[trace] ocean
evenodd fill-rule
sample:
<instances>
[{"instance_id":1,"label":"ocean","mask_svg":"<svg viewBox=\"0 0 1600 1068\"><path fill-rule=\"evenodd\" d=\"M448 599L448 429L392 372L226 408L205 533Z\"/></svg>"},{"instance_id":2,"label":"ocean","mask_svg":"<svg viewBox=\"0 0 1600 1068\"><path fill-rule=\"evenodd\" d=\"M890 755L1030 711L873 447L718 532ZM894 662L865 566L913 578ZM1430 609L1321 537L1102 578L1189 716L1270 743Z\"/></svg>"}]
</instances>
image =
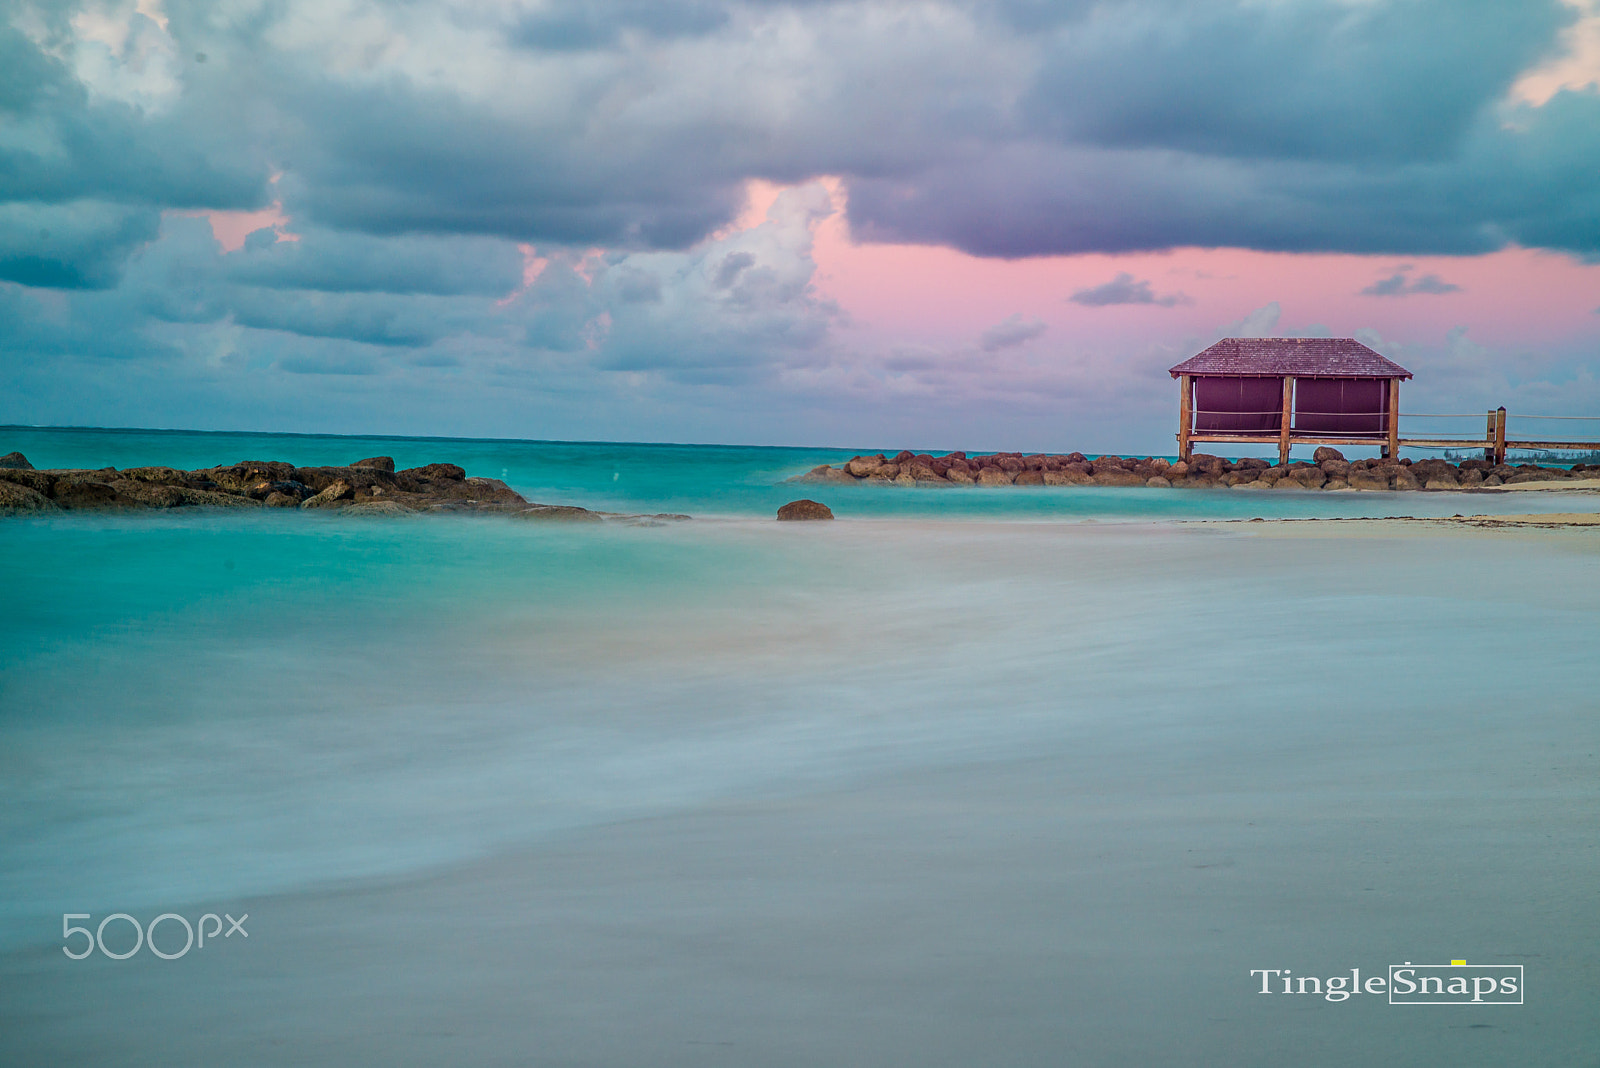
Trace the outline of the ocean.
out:
<instances>
[{"instance_id":1,"label":"ocean","mask_svg":"<svg viewBox=\"0 0 1600 1068\"><path fill-rule=\"evenodd\" d=\"M1595 510L1586 495L1236 493L1075 488L931 490L782 483L788 476L865 451L9 428L0 439L39 466L206 466L240 460L454 462L543 502L696 518L657 526L531 524L494 516L375 519L273 512L68 515L0 521L0 990L0 1062L11 1064L1337 1064L1392 1055L1418 1065L1594 1063L1600 854L1594 843L1600 723L1593 622L1600 598L1596 533L1323 524L1219 524L1194 521ZM1432 1007L1261 993L1255 968L1322 976L1454 960L1525 967L1524 1005ZM249 915L248 932L174 958L63 954L63 914ZM835 524L775 524L777 505L803 495L831 505Z\"/></svg>"}]
</instances>

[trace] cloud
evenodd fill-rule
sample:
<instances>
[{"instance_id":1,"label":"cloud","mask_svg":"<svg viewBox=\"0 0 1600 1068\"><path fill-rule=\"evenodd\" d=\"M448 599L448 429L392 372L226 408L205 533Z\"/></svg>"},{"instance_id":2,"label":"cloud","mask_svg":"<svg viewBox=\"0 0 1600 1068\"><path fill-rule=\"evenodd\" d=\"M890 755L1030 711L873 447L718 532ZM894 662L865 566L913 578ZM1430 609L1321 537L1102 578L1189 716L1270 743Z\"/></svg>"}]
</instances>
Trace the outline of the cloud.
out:
<instances>
[{"instance_id":1,"label":"cloud","mask_svg":"<svg viewBox=\"0 0 1600 1068\"><path fill-rule=\"evenodd\" d=\"M1131 274L1120 272L1114 279L1099 286L1076 291L1068 299L1073 302L1092 307L1132 304L1140 304L1170 307L1181 304L1192 303L1191 299L1181 292L1156 296L1148 280L1135 280Z\"/></svg>"},{"instance_id":2,"label":"cloud","mask_svg":"<svg viewBox=\"0 0 1600 1068\"><path fill-rule=\"evenodd\" d=\"M1040 319L1024 317L1021 313L1015 313L983 332L980 338L980 347L986 352L993 352L1022 345L1042 335L1048 329L1048 325Z\"/></svg>"},{"instance_id":3,"label":"cloud","mask_svg":"<svg viewBox=\"0 0 1600 1068\"><path fill-rule=\"evenodd\" d=\"M1224 336L1241 337L1265 337L1284 336L1274 332L1281 316L1281 307L1278 301L1273 301L1251 312L1242 319L1232 324L1224 330Z\"/></svg>"},{"instance_id":4,"label":"cloud","mask_svg":"<svg viewBox=\"0 0 1600 1068\"><path fill-rule=\"evenodd\" d=\"M1416 294L1443 294L1461 291L1461 287L1444 281L1435 274L1430 273L1414 279L1407 276L1412 269L1409 265L1403 265L1391 276L1375 282L1359 291L1358 295L1379 296L1404 296Z\"/></svg>"},{"instance_id":5,"label":"cloud","mask_svg":"<svg viewBox=\"0 0 1600 1068\"><path fill-rule=\"evenodd\" d=\"M1412 256L1479 253L1515 244L1600 259L1600 94L1574 81L1533 103L1511 91L1525 73L1559 61L1575 11L1557 0L1296 0L1280 4L1217 0L925 0L788 0L522 0L476 5L430 0L384 5L164 0L165 19L146 18L129 0L14 0L0 19L0 350L18 374L53 369L65 412L85 390L138 398L133 383L200 396L233 382L259 411L307 411L304 373L370 390L381 412L389 385L411 389L426 413L441 388L585 398L572 404L699 407L706 388L760 385L733 418L804 384L823 411L834 388L862 397L896 377L859 352L817 279L811 244L818 221L844 204L853 240L936 244L1001 258L1215 246ZM255 241L224 255L196 212L256 213L276 203L300 242ZM1086 306L1172 306L1188 299L1126 273L1068 298ZM1013 317L980 334L973 361L1022 361L1038 321ZM793 188L759 226L737 229L750 179ZM1401 272L1373 283L1375 296L1454 292L1440 277ZM1237 323L1236 334L1277 329L1275 303ZM23 415L42 379L6 379ZM835 204L815 176L836 176L848 198Z\"/></svg>"}]
</instances>

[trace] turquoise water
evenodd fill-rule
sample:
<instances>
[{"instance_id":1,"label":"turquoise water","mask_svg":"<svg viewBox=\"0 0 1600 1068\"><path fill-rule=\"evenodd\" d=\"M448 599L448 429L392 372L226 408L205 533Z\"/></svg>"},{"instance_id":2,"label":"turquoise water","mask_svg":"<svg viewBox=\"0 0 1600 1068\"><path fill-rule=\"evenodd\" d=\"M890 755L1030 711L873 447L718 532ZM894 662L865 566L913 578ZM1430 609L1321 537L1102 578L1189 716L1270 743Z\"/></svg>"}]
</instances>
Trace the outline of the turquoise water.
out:
<instances>
[{"instance_id":1,"label":"turquoise water","mask_svg":"<svg viewBox=\"0 0 1600 1068\"><path fill-rule=\"evenodd\" d=\"M250 460L283 460L303 466L349 463L372 455L392 455L401 468L435 462L457 462L471 475L501 478L532 501L622 511L735 516L772 515L780 505L799 496L822 498L841 517L1126 520L1423 516L1527 511L1526 498L1510 494L1327 494L1294 491L1246 492L1069 487L935 488L783 484L784 480L824 463L837 464L858 453L895 452L894 446L839 450L732 446L283 435L130 430L68 430L9 427L0 429L0 451L22 450L36 467L124 467L160 464L186 469ZM1587 497L1565 498L1566 505L1582 510ZM1550 497L1542 497L1541 510L1557 510Z\"/></svg>"},{"instance_id":2,"label":"turquoise water","mask_svg":"<svg viewBox=\"0 0 1600 1068\"><path fill-rule=\"evenodd\" d=\"M1600 773L1592 621L1600 605L1600 546L1591 532L1424 531L1150 522L1172 517L1528 510L1529 497L1056 490L936 491L811 487L845 522L778 525L770 510L799 494L776 481L840 454L799 450L10 430L0 444L42 465L352 460L377 453L501 476L536 500L703 516L693 523L579 528L462 517L370 521L279 512L64 515L0 522L0 989L0 1062L69 1064L814 1063L1352 1063L1378 1047L1418 1064L1573 1064L1593 1045L1595 789ZM1526 963L1540 990L1519 1017L1444 1021L1356 1004L1343 1017L1254 997L1250 967L1322 972L1452 956ZM59 950L62 913L249 911L255 937L231 956L68 962Z\"/></svg>"}]
</instances>

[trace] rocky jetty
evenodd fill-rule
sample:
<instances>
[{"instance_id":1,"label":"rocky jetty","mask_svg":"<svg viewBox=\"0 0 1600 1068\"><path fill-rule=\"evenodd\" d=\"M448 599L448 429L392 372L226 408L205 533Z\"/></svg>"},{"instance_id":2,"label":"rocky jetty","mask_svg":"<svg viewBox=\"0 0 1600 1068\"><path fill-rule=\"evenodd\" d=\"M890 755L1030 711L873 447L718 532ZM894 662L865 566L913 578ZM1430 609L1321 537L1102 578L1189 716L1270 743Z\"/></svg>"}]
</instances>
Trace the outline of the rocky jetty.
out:
<instances>
[{"instance_id":1,"label":"rocky jetty","mask_svg":"<svg viewBox=\"0 0 1600 1068\"><path fill-rule=\"evenodd\" d=\"M689 518L681 515L627 516L570 506L531 503L498 479L469 476L456 464L438 463L398 471L391 457L372 457L342 466L300 466L278 461L243 461L229 465L185 471L169 467L35 470L19 452L0 457L0 514L62 510L130 510L202 507L243 509L292 508L360 515L404 515L418 513L502 513L529 520L654 522Z\"/></svg>"},{"instance_id":2,"label":"rocky jetty","mask_svg":"<svg viewBox=\"0 0 1600 1068\"><path fill-rule=\"evenodd\" d=\"M1576 465L1572 469L1502 464L1473 459L1454 463L1441 459L1374 459L1350 461L1332 447L1317 448L1313 460L1277 465L1255 457L1231 461L1218 456L1197 453L1188 462L1154 458L1103 456L1003 453L974 456L959 451L937 456L903 451L891 458L883 454L857 456L839 466L823 465L790 481L942 487L961 486L1140 486L1156 488L1218 488L1323 491L1472 490L1534 482L1568 482L1600 489L1600 465Z\"/></svg>"}]
</instances>

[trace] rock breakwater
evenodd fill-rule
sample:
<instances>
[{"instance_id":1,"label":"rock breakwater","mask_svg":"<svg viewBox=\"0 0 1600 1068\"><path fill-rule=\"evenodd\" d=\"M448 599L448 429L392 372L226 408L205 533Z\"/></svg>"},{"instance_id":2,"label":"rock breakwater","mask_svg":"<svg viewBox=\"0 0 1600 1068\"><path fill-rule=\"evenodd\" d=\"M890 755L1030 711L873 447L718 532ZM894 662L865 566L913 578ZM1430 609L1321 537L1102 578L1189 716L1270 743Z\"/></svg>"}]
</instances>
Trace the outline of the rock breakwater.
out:
<instances>
[{"instance_id":1,"label":"rock breakwater","mask_svg":"<svg viewBox=\"0 0 1600 1068\"><path fill-rule=\"evenodd\" d=\"M164 466L88 469L34 469L20 452L0 457L0 514L67 510L136 510L196 507L241 509L286 508L363 515L404 515L418 513L500 513L531 520L598 521L613 519L638 522L688 519L680 515L637 516L600 512L574 506L531 503L499 479L468 476L458 464L436 463L398 471L391 457L372 457L342 466L298 466L282 461L242 461L234 464L186 471Z\"/></svg>"},{"instance_id":2,"label":"rock breakwater","mask_svg":"<svg viewBox=\"0 0 1600 1068\"><path fill-rule=\"evenodd\" d=\"M1313 460L1279 465L1257 458L1232 459L1197 453L1187 462L1155 458L1045 454L1000 453L976 456L957 451L939 456L902 451L891 458L883 454L857 456L840 465L822 465L790 481L877 484L905 486L1141 486L1155 488L1215 488L1335 491L1473 490L1535 482L1587 483L1600 490L1600 465L1576 465L1571 469L1465 460L1455 464L1442 459L1376 459L1348 461L1336 448L1317 448Z\"/></svg>"}]
</instances>

